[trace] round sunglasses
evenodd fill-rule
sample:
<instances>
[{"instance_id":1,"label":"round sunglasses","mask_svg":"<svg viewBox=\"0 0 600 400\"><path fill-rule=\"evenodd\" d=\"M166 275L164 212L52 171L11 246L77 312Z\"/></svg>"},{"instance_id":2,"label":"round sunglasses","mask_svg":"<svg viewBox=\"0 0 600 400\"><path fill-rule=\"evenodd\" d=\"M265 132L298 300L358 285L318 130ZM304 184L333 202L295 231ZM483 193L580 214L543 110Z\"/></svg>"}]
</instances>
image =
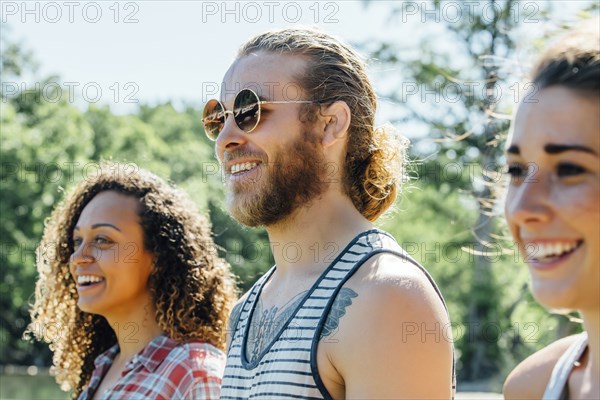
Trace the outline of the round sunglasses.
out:
<instances>
[{"instance_id":1,"label":"round sunglasses","mask_svg":"<svg viewBox=\"0 0 600 400\"><path fill-rule=\"evenodd\" d=\"M247 133L251 133L259 124L262 110L261 107L264 104L308 103L315 103L309 100L287 101L262 101L256 93L251 89L243 89L235 95L234 101L233 110L226 110L223 104L218 99L212 99L208 101L204 109L202 120L205 132L210 140L215 141L224 127L227 115L231 113L238 128Z\"/></svg>"}]
</instances>

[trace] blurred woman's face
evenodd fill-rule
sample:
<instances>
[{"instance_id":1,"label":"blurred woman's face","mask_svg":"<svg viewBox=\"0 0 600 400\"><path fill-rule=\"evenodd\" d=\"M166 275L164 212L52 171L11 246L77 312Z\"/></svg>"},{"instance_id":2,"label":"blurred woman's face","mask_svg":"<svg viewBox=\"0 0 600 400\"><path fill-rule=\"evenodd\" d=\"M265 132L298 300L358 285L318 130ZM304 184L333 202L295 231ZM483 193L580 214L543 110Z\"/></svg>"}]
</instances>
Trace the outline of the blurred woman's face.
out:
<instances>
[{"instance_id":1,"label":"blurred woman's face","mask_svg":"<svg viewBox=\"0 0 600 400\"><path fill-rule=\"evenodd\" d=\"M510 179L505 206L505 213L511 232L529 268L534 297L546 307L560 309L598 309L600 301L599 244L600 234L600 98L582 94L560 86L553 86L540 91L537 96L532 96L531 102L521 104L515 117L506 153Z\"/></svg>"},{"instance_id":2,"label":"blurred woman's face","mask_svg":"<svg viewBox=\"0 0 600 400\"><path fill-rule=\"evenodd\" d=\"M112 191L105 191L96 195L84 208L77 222L73 234L74 252L71 257L70 270L77 287L79 308L84 311L105 316L109 319L113 317L122 319L133 313L146 309L152 310L151 298L147 284L152 269L153 257L144 247L144 233L139 221L138 210L139 205L137 198Z\"/></svg>"}]
</instances>

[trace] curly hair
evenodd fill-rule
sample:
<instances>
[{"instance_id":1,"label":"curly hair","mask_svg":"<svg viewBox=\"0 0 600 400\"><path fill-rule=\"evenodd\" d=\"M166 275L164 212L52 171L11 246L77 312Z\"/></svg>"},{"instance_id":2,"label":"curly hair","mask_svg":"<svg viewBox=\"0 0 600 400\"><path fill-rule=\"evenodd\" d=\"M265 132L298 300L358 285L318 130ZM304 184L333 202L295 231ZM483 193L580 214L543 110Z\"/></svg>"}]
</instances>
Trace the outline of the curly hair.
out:
<instances>
[{"instance_id":1,"label":"curly hair","mask_svg":"<svg viewBox=\"0 0 600 400\"><path fill-rule=\"evenodd\" d=\"M157 310L156 321L163 332L176 341L202 340L224 350L227 319L235 297L234 283L228 264L217 256L217 250L212 238L210 222L197 212L197 207L183 191L177 189L155 175L134 165L103 162L98 167L97 174L82 181L58 204L45 224L44 234L37 252L37 267L39 275L35 291L35 302L31 310L32 321L26 335L48 342L53 353L53 368L57 381L64 390L73 389L74 398L78 397L91 377L95 358L116 343L116 335L103 316L83 312L77 307L78 295L75 282L69 271L70 256L74 251L73 230L84 208L100 192L113 191L139 199L139 217L144 236L144 247L154 256L154 267L149 278L148 287ZM54 341L45 335L46 327L58 330Z\"/></svg>"},{"instance_id":2,"label":"curly hair","mask_svg":"<svg viewBox=\"0 0 600 400\"><path fill-rule=\"evenodd\" d=\"M365 64L357 53L337 38L314 29L302 28L289 28L262 33L248 40L239 50L238 58L262 51L281 54L290 54L305 57L310 63L301 76L295 78L307 95L309 99L321 105L343 100L351 110L351 118L344 170L344 189L356 208L370 221L374 221L392 205L406 178L406 169L408 140L397 133L391 125L375 128L376 95L366 72ZM319 106L314 104L302 106L301 115L314 114L306 119L314 121Z\"/></svg>"}]
</instances>

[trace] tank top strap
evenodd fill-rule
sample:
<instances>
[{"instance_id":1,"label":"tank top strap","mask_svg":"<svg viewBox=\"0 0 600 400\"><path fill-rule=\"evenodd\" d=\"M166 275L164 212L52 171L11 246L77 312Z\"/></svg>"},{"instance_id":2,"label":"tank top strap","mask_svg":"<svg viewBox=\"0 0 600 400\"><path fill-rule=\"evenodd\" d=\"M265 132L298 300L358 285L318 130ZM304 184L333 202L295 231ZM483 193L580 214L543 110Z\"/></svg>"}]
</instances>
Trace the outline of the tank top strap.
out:
<instances>
[{"instance_id":1,"label":"tank top strap","mask_svg":"<svg viewBox=\"0 0 600 400\"><path fill-rule=\"evenodd\" d=\"M247 297L242 306L242 308L236 321L232 321L232 326L228 327L233 336L228 351L228 353L235 347L240 345L242 341L242 337L245 331L245 326L248 322L250 315L258 296L261 292L262 288L275 271L275 266L271 267L264 275L257 280L250 290L250 292Z\"/></svg>"},{"instance_id":2,"label":"tank top strap","mask_svg":"<svg viewBox=\"0 0 600 400\"><path fill-rule=\"evenodd\" d=\"M587 347L588 339L587 333L583 332L578 337L561 356L554 367L549 381L543 396L541 400L549 400L564 399L568 398L567 393L568 384L568 379L573 368L575 362L579 360Z\"/></svg>"}]
</instances>

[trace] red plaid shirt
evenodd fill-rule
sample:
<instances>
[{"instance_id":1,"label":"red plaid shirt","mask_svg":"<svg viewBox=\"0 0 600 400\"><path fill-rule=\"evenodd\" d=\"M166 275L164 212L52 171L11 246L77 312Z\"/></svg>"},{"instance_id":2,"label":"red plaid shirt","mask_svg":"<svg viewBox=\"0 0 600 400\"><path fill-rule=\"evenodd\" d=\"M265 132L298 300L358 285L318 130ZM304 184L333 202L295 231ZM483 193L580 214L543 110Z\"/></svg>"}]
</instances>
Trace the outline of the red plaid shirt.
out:
<instances>
[{"instance_id":1,"label":"red plaid shirt","mask_svg":"<svg viewBox=\"0 0 600 400\"><path fill-rule=\"evenodd\" d=\"M225 355L219 350L210 344L199 342L179 343L163 334L154 339L142 350L130 360L117 383L107 392L100 394L100 399L166 399L219 399L221 382L225 364ZM96 358L95 367L89 384L79 397L79 400L87 400L91 399L119 351L118 343Z\"/></svg>"}]
</instances>

